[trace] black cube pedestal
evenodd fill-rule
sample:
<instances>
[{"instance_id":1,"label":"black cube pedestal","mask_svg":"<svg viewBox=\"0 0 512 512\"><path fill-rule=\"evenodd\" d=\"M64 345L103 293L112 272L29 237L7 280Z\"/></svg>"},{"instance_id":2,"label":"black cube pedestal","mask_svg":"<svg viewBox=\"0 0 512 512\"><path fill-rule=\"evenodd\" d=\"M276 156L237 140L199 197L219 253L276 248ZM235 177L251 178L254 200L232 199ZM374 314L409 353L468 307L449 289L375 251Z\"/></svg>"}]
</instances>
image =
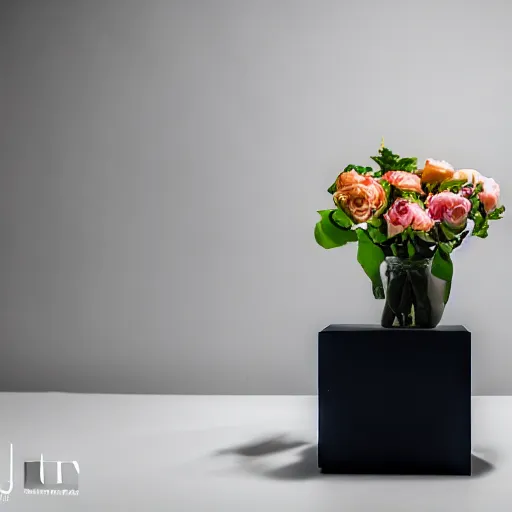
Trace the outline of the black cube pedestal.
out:
<instances>
[{"instance_id":1,"label":"black cube pedestal","mask_svg":"<svg viewBox=\"0 0 512 512\"><path fill-rule=\"evenodd\" d=\"M318 400L319 409L318 464L323 473L366 474L414 474L471 475L471 333L461 326L446 326L433 329L385 329L377 326L331 325L319 333Z\"/></svg>"}]
</instances>

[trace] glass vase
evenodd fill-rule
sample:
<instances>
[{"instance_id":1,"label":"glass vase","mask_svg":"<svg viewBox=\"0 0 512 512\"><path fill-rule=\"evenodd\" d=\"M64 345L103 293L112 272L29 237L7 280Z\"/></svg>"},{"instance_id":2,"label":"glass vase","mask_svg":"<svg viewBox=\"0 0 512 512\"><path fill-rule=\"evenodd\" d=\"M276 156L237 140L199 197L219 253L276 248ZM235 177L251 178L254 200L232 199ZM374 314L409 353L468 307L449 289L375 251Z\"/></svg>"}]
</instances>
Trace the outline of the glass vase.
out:
<instances>
[{"instance_id":1,"label":"glass vase","mask_svg":"<svg viewBox=\"0 0 512 512\"><path fill-rule=\"evenodd\" d=\"M438 325L442 317L444 309L444 290L446 283L432 275L431 270L432 259L421 259L415 260L396 257L387 257L381 267L381 275L384 287L385 297L385 303L381 321L382 327L406 327L433 328Z\"/></svg>"}]
</instances>

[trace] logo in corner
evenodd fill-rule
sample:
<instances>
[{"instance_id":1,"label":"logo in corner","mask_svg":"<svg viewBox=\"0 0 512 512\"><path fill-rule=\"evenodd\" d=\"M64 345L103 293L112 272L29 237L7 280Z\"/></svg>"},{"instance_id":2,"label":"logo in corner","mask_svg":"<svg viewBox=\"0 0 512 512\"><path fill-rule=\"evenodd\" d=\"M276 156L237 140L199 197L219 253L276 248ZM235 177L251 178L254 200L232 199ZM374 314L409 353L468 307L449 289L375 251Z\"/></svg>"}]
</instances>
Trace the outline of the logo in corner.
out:
<instances>
[{"instance_id":1,"label":"logo in corner","mask_svg":"<svg viewBox=\"0 0 512 512\"><path fill-rule=\"evenodd\" d=\"M25 461L25 471L24 494L30 494L57 495L79 495L78 484L80 470L78 461L44 460L42 453L40 460Z\"/></svg>"}]
</instances>

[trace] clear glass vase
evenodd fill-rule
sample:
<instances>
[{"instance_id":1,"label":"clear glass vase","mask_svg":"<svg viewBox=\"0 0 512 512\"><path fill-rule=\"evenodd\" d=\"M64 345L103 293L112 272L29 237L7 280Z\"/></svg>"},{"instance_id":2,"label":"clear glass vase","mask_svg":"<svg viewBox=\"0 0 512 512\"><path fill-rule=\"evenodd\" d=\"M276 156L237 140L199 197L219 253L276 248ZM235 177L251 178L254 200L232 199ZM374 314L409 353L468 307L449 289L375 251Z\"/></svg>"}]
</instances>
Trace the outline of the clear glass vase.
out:
<instances>
[{"instance_id":1,"label":"clear glass vase","mask_svg":"<svg viewBox=\"0 0 512 512\"><path fill-rule=\"evenodd\" d=\"M434 328L440 323L444 310L444 294L445 282L432 276L431 269L432 259L413 260L396 257L387 257L381 267L381 275L384 287L385 297L385 303L381 321L382 327L405 327Z\"/></svg>"}]
</instances>

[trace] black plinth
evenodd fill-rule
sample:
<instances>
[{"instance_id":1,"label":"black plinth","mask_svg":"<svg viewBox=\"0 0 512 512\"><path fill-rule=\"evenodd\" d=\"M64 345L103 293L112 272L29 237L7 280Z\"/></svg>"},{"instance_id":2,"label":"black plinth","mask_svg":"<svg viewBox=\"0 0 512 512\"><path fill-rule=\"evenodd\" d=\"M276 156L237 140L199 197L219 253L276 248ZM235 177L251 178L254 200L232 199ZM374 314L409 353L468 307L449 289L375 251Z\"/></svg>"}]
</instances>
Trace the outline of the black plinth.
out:
<instances>
[{"instance_id":1,"label":"black plinth","mask_svg":"<svg viewBox=\"0 0 512 512\"><path fill-rule=\"evenodd\" d=\"M410 474L471 475L471 333L461 326L447 326L434 329L385 329L377 326L331 325L319 333L318 401L319 408L318 463L320 470L325 473L364 474Z\"/></svg>"}]
</instances>

